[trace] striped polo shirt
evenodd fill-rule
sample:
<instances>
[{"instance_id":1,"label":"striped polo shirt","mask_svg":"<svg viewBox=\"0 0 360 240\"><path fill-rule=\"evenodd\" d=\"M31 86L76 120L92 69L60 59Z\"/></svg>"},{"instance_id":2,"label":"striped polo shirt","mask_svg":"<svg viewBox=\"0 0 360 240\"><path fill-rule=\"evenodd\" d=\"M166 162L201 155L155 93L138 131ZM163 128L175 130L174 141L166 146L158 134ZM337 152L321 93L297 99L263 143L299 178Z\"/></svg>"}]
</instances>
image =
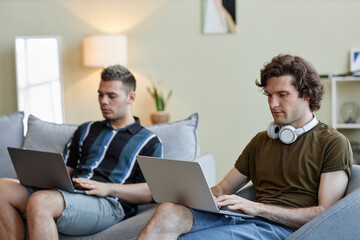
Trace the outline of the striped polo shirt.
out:
<instances>
[{"instance_id":1,"label":"striped polo shirt","mask_svg":"<svg viewBox=\"0 0 360 240\"><path fill-rule=\"evenodd\" d=\"M136 155L141 155L159 157L163 157L163 149L162 144L156 135L140 125L139 119L135 117L136 122L122 129L113 129L108 120L92 122L88 122L80 125L64 149L64 156L66 165L74 169L73 177L81 177L102 182L118 183L123 184L146 182L136 160ZM118 200L124 205L128 205L123 200Z\"/></svg>"}]
</instances>

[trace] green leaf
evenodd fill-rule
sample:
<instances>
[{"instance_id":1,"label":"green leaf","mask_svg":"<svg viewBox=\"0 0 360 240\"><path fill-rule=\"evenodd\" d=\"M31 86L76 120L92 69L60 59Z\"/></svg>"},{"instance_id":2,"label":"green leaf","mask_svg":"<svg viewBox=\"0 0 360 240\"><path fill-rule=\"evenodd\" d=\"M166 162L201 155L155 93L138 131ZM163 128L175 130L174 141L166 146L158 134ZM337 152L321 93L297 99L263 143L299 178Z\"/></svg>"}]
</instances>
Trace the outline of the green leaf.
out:
<instances>
[{"instance_id":1,"label":"green leaf","mask_svg":"<svg viewBox=\"0 0 360 240\"><path fill-rule=\"evenodd\" d=\"M168 101L172 95L173 91L171 90L170 90L167 97L166 101Z\"/></svg>"},{"instance_id":2,"label":"green leaf","mask_svg":"<svg viewBox=\"0 0 360 240\"><path fill-rule=\"evenodd\" d=\"M168 93L166 98L165 99L163 93L158 85L157 87L153 82L152 86L152 90L150 87L147 87L147 89L150 94L154 100L155 101L156 109L159 111L164 111L168 100L169 100L172 95L173 91L171 89Z\"/></svg>"}]
</instances>

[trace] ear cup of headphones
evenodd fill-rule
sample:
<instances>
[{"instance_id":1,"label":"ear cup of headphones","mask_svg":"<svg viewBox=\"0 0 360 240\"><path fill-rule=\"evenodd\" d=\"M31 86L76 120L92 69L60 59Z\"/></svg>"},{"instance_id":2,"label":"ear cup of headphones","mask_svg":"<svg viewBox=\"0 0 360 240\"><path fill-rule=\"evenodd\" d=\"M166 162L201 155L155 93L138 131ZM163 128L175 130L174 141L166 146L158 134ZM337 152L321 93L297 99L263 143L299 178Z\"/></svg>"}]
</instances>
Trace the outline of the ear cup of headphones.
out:
<instances>
[{"instance_id":1,"label":"ear cup of headphones","mask_svg":"<svg viewBox=\"0 0 360 240\"><path fill-rule=\"evenodd\" d=\"M290 125L286 125L281 128L279 133L279 137L282 142L286 144L290 144L296 141L298 135L295 128L294 127Z\"/></svg>"},{"instance_id":2,"label":"ear cup of headphones","mask_svg":"<svg viewBox=\"0 0 360 240\"><path fill-rule=\"evenodd\" d=\"M267 132L268 136L273 139L277 139L279 136L280 126L277 124L273 122L272 122L268 125Z\"/></svg>"},{"instance_id":3,"label":"ear cup of headphones","mask_svg":"<svg viewBox=\"0 0 360 240\"><path fill-rule=\"evenodd\" d=\"M267 131L268 136L273 139L275 139L280 138L281 142L285 143L286 144L290 144L296 141L298 137L299 136L315 127L318 123L319 122L316 117L317 116L313 115L313 119L309 123L302 127L297 129L290 125L286 125L282 127L281 127L277 124L275 122L271 122L268 126Z\"/></svg>"}]
</instances>

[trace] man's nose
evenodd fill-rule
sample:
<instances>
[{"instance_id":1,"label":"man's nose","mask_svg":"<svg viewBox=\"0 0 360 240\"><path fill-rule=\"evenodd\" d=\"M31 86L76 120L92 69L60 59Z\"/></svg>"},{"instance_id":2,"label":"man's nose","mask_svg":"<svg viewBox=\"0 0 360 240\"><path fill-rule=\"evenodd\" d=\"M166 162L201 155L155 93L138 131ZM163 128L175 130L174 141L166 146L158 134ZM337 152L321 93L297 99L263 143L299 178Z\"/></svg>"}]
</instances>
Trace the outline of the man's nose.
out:
<instances>
[{"instance_id":1,"label":"man's nose","mask_svg":"<svg viewBox=\"0 0 360 240\"><path fill-rule=\"evenodd\" d=\"M102 104L107 104L108 102L108 97L104 96L100 97L99 98L99 102Z\"/></svg>"},{"instance_id":2,"label":"man's nose","mask_svg":"<svg viewBox=\"0 0 360 240\"><path fill-rule=\"evenodd\" d=\"M279 101L277 97L271 96L273 97L269 97L268 100L270 108L278 107L279 105Z\"/></svg>"}]
</instances>

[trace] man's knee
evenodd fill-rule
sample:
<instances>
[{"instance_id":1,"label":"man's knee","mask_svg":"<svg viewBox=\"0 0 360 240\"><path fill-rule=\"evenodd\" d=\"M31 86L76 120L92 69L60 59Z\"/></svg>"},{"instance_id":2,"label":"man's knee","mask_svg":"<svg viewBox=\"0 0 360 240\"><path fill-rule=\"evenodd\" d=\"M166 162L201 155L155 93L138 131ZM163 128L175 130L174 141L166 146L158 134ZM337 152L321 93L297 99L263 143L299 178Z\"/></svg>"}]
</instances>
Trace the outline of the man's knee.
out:
<instances>
[{"instance_id":1,"label":"man's knee","mask_svg":"<svg viewBox=\"0 0 360 240\"><path fill-rule=\"evenodd\" d=\"M33 217L50 216L56 219L60 216L65 207L65 203L61 193L55 190L41 190L32 194L28 200L26 210L28 217Z\"/></svg>"},{"instance_id":2,"label":"man's knee","mask_svg":"<svg viewBox=\"0 0 360 240\"><path fill-rule=\"evenodd\" d=\"M28 193L25 187L20 184L18 180L7 178L1 178L0 181L0 204L3 206L7 205L17 209L22 215L25 211L26 203L28 199Z\"/></svg>"},{"instance_id":3,"label":"man's knee","mask_svg":"<svg viewBox=\"0 0 360 240\"><path fill-rule=\"evenodd\" d=\"M20 185L20 184L17 180L8 178L0 178L0 196L2 199L5 198L11 197L16 190L21 187L21 188L25 188L24 187Z\"/></svg>"},{"instance_id":4,"label":"man's knee","mask_svg":"<svg viewBox=\"0 0 360 240\"><path fill-rule=\"evenodd\" d=\"M177 239L181 234L188 233L191 229L194 222L194 218L191 210L184 206L168 202L160 205L157 209L153 217L150 221L147 226L142 233L141 237L159 236L162 235L161 239Z\"/></svg>"},{"instance_id":5,"label":"man's knee","mask_svg":"<svg viewBox=\"0 0 360 240\"><path fill-rule=\"evenodd\" d=\"M158 213L164 215L169 216L180 210L182 206L179 205L174 203L169 202L165 202L165 203L160 204L156 211Z\"/></svg>"},{"instance_id":6,"label":"man's knee","mask_svg":"<svg viewBox=\"0 0 360 240\"><path fill-rule=\"evenodd\" d=\"M0 179L0 206L3 207L11 206L12 204L12 199L10 191L11 190L9 186L7 185L5 181L2 181L5 179Z\"/></svg>"},{"instance_id":7,"label":"man's knee","mask_svg":"<svg viewBox=\"0 0 360 240\"><path fill-rule=\"evenodd\" d=\"M8 193L10 193L10 189L11 191L9 184L10 179L2 178L0 178L0 200L4 200L3 199L8 197L9 196Z\"/></svg>"},{"instance_id":8,"label":"man's knee","mask_svg":"<svg viewBox=\"0 0 360 240\"><path fill-rule=\"evenodd\" d=\"M160 218L169 218L173 221L177 219L182 220L191 220L193 219L193 215L190 209L181 205L169 202L167 202L161 204L156 211L156 212Z\"/></svg>"}]
</instances>

